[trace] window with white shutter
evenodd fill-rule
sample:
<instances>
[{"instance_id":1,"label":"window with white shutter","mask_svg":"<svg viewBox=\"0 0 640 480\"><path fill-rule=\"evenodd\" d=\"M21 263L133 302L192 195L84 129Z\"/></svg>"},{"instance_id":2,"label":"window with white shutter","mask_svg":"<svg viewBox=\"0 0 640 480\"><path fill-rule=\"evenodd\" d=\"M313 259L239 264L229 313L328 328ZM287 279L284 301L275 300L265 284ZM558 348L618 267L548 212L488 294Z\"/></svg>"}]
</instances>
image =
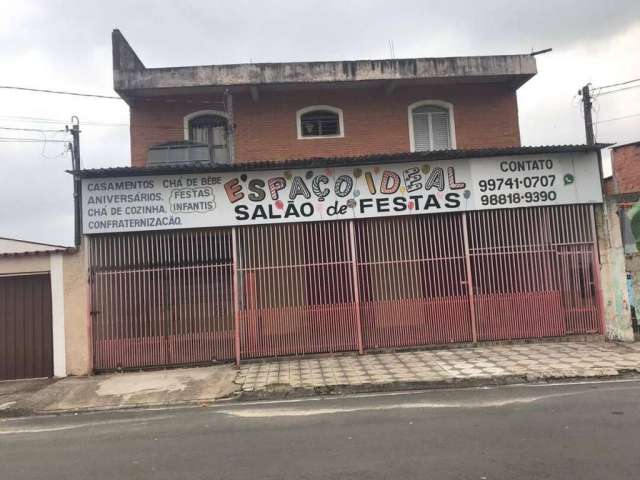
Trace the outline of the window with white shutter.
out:
<instances>
[{"instance_id":1,"label":"window with white shutter","mask_svg":"<svg viewBox=\"0 0 640 480\"><path fill-rule=\"evenodd\" d=\"M449 108L431 104L419 104L411 109L410 113L412 129L411 133L412 137L412 146L414 151L428 151L449 149L453 148L452 134L452 128L450 118L451 112Z\"/></svg>"}]
</instances>

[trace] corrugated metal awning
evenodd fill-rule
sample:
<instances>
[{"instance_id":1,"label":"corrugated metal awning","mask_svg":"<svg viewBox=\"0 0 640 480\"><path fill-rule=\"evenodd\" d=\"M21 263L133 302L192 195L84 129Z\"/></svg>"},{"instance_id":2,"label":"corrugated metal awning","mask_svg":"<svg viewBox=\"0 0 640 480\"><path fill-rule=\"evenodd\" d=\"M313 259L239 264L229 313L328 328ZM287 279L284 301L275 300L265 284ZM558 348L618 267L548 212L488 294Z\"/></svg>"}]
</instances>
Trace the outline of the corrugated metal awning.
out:
<instances>
[{"instance_id":1,"label":"corrugated metal awning","mask_svg":"<svg viewBox=\"0 0 640 480\"><path fill-rule=\"evenodd\" d=\"M411 152L376 154L361 156L333 157L321 157L302 159L289 159L266 161L256 161L238 162L231 164L189 164L148 166L140 167L115 167L79 170L76 174L81 178L120 177L129 176L217 172L267 170L287 168L309 168L380 164L405 162L444 160L501 156L598 151L611 144L597 144L595 145L562 145L475 149L462 149L419 152Z\"/></svg>"}]
</instances>

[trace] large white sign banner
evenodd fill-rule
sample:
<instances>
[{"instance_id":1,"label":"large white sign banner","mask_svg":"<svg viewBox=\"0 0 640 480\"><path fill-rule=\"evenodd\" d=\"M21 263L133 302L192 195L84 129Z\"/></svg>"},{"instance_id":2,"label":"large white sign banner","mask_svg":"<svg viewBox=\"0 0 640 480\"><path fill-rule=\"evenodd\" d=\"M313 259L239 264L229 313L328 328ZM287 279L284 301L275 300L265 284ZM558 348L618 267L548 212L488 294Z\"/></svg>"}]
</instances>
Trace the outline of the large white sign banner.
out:
<instances>
[{"instance_id":1,"label":"large white sign banner","mask_svg":"<svg viewBox=\"0 0 640 480\"><path fill-rule=\"evenodd\" d=\"M286 169L280 170L84 179L82 183L83 217L84 234L226 226L270 223L331 220L521 207L583 203L600 203L602 198L596 152L585 152L403 163L323 168Z\"/></svg>"}]
</instances>

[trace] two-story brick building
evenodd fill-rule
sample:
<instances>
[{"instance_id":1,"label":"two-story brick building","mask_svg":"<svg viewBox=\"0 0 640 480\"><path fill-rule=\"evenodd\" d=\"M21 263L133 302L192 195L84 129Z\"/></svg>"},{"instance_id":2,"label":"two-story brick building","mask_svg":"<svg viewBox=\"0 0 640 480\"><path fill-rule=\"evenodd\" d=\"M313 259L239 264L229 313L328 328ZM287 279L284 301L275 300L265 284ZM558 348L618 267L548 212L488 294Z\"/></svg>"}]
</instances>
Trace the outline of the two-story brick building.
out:
<instances>
[{"instance_id":1,"label":"two-story brick building","mask_svg":"<svg viewBox=\"0 0 640 480\"><path fill-rule=\"evenodd\" d=\"M597 146L521 147L518 123L517 89L536 74L535 56L526 55L146 68L118 30L113 33L114 88L131 108L131 167L78 171L83 180L84 247L91 279L91 367L96 370L325 352L352 351L499 340L608 333L612 338L624 338L628 327L606 312L597 242L597 205L602 202Z\"/></svg>"}]
</instances>

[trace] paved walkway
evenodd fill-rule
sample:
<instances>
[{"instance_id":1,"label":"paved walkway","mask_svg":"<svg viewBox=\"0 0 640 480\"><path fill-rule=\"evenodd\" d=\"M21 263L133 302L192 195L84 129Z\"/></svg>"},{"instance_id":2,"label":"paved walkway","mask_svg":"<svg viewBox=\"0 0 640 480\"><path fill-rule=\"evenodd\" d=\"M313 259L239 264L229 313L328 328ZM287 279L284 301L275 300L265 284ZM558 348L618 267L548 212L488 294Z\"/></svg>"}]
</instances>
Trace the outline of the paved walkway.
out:
<instances>
[{"instance_id":1,"label":"paved walkway","mask_svg":"<svg viewBox=\"0 0 640 480\"><path fill-rule=\"evenodd\" d=\"M288 396L330 393L343 393L437 387L453 384L472 385L525 382L551 379L616 376L623 372L640 372L640 342L628 344L593 342L573 342L485 346L453 349L359 355L353 354L245 362L238 371L232 364L203 367L65 378L60 379L0 382L0 417L32 414L192 404L205 405L223 398L280 398Z\"/></svg>"},{"instance_id":2,"label":"paved walkway","mask_svg":"<svg viewBox=\"0 0 640 480\"><path fill-rule=\"evenodd\" d=\"M612 376L627 371L640 372L640 343L628 344L597 342L577 343L576 342L485 346L474 348L466 348L362 355L340 355L301 359L288 359L243 364L236 380L244 392L258 393L263 391L293 389L313 389L320 390L333 387L357 387L408 384L432 384L471 381L504 381L510 378L524 378L529 381L545 379Z\"/></svg>"}]
</instances>

